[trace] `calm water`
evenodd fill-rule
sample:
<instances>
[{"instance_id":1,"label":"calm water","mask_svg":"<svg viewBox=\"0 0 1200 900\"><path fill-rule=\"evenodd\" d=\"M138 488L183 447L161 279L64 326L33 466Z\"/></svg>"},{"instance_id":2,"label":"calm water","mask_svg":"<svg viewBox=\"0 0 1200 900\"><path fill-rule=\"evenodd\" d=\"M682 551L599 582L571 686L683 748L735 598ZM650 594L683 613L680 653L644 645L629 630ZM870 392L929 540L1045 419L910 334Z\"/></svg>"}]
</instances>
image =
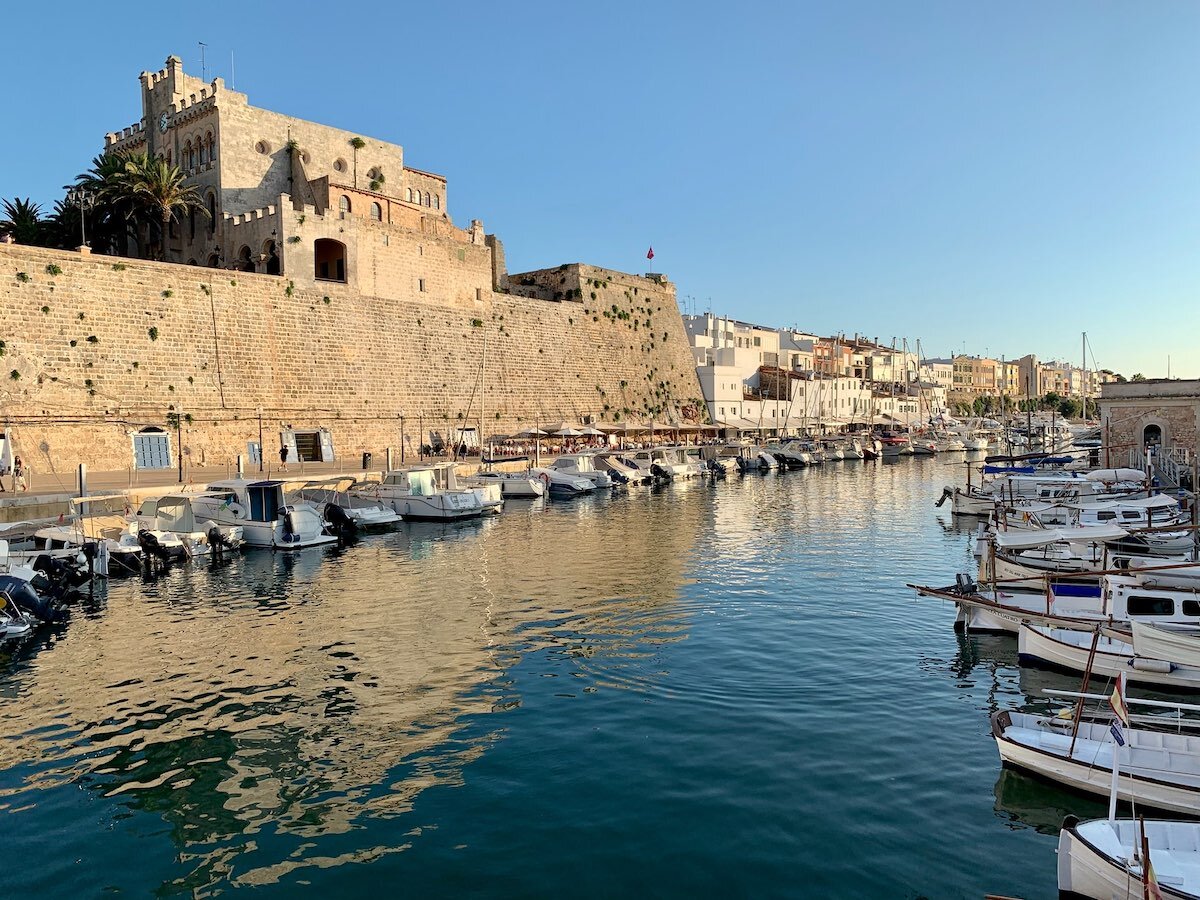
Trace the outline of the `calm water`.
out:
<instances>
[{"instance_id":1,"label":"calm water","mask_svg":"<svg viewBox=\"0 0 1200 900\"><path fill-rule=\"evenodd\" d=\"M316 549L292 557L259 552L150 581L115 581L65 627L0 666L0 822L4 823L0 896L87 897L106 893L213 896L252 887L260 898L315 890L330 896L694 896L980 897L985 891L1040 899L1055 896L1055 833L1064 812L1101 813L1103 806L999 769L987 713L1057 679L1019 671L1012 639L955 637L952 608L904 589L905 580L948 581L969 566L970 533L932 506L940 487L958 472L935 459L836 464L816 470L549 504L511 504L501 517L469 526L412 525L341 549Z\"/></svg>"}]
</instances>

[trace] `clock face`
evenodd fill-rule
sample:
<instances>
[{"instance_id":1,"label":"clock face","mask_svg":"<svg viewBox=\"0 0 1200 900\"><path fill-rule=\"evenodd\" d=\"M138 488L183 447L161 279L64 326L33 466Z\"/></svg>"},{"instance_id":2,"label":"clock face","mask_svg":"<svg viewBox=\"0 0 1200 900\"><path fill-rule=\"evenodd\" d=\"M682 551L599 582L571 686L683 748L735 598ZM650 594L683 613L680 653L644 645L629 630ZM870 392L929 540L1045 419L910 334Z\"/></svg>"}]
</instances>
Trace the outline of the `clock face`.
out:
<instances>
[{"instance_id":1,"label":"clock face","mask_svg":"<svg viewBox=\"0 0 1200 900\"><path fill-rule=\"evenodd\" d=\"M167 112L163 112L160 117L158 123L160 132L165 133L169 126L169 115Z\"/></svg>"}]
</instances>

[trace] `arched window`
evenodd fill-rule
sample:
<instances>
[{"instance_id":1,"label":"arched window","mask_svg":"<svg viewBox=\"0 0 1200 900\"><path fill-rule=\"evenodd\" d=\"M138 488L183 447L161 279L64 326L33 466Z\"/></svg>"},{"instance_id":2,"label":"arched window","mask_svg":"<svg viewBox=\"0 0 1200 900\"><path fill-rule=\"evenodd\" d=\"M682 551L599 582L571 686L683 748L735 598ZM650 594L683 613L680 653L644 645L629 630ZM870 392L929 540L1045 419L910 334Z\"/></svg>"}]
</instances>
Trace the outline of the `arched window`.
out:
<instances>
[{"instance_id":1,"label":"arched window","mask_svg":"<svg viewBox=\"0 0 1200 900\"><path fill-rule=\"evenodd\" d=\"M184 165L188 168L194 167L195 163L193 147L190 140L186 142L182 159L184 161Z\"/></svg>"},{"instance_id":2,"label":"arched window","mask_svg":"<svg viewBox=\"0 0 1200 900\"><path fill-rule=\"evenodd\" d=\"M433 196L433 209L440 209L440 196L436 192Z\"/></svg>"},{"instance_id":3,"label":"arched window","mask_svg":"<svg viewBox=\"0 0 1200 900\"><path fill-rule=\"evenodd\" d=\"M427 207L431 206L431 198L429 192L425 192L424 197L424 205Z\"/></svg>"},{"instance_id":4,"label":"arched window","mask_svg":"<svg viewBox=\"0 0 1200 900\"><path fill-rule=\"evenodd\" d=\"M382 221L382 210L381 205L377 202L372 202L370 212L371 219L375 221Z\"/></svg>"},{"instance_id":5,"label":"arched window","mask_svg":"<svg viewBox=\"0 0 1200 900\"><path fill-rule=\"evenodd\" d=\"M213 134L210 130L206 135L206 139L209 161L215 161L216 149Z\"/></svg>"},{"instance_id":6,"label":"arched window","mask_svg":"<svg viewBox=\"0 0 1200 900\"><path fill-rule=\"evenodd\" d=\"M196 147L197 147L198 163L201 166L205 165L207 161L207 153L205 145L200 141L198 139Z\"/></svg>"},{"instance_id":7,"label":"arched window","mask_svg":"<svg viewBox=\"0 0 1200 900\"><path fill-rule=\"evenodd\" d=\"M346 246L335 240L321 238L314 242L315 277L320 280L346 282Z\"/></svg>"},{"instance_id":8,"label":"arched window","mask_svg":"<svg viewBox=\"0 0 1200 900\"><path fill-rule=\"evenodd\" d=\"M251 255L251 250L249 246L243 245L239 251L237 259L236 267L239 271L248 272L255 272L255 267Z\"/></svg>"},{"instance_id":9,"label":"arched window","mask_svg":"<svg viewBox=\"0 0 1200 900\"><path fill-rule=\"evenodd\" d=\"M208 256L207 264L209 267L216 268L220 265L220 258L217 253L213 253Z\"/></svg>"},{"instance_id":10,"label":"arched window","mask_svg":"<svg viewBox=\"0 0 1200 900\"><path fill-rule=\"evenodd\" d=\"M406 196L407 202L413 202L413 191L411 187L407 189L407 194Z\"/></svg>"},{"instance_id":11,"label":"arched window","mask_svg":"<svg viewBox=\"0 0 1200 900\"><path fill-rule=\"evenodd\" d=\"M193 205L189 210L189 239L194 240L196 236L196 217L197 213L196 209Z\"/></svg>"},{"instance_id":12,"label":"arched window","mask_svg":"<svg viewBox=\"0 0 1200 900\"><path fill-rule=\"evenodd\" d=\"M281 266L276 243L273 239L265 241L263 248L264 264L266 274L273 275L279 275Z\"/></svg>"},{"instance_id":13,"label":"arched window","mask_svg":"<svg viewBox=\"0 0 1200 900\"><path fill-rule=\"evenodd\" d=\"M344 220L351 211L351 203L349 197L345 195L341 195L339 202L340 218Z\"/></svg>"},{"instance_id":14,"label":"arched window","mask_svg":"<svg viewBox=\"0 0 1200 900\"><path fill-rule=\"evenodd\" d=\"M209 191L207 198L207 206L209 214L208 230L210 235L215 234L216 224L216 200L214 191Z\"/></svg>"}]
</instances>

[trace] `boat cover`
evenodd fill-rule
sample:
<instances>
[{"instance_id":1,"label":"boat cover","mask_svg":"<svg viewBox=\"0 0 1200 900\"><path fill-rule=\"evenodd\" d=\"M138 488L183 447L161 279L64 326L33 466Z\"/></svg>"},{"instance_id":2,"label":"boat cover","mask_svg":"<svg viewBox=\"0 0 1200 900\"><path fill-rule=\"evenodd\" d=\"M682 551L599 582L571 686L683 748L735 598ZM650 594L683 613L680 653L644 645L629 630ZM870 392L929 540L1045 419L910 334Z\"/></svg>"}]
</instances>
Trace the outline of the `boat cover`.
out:
<instances>
[{"instance_id":1,"label":"boat cover","mask_svg":"<svg viewBox=\"0 0 1200 900\"><path fill-rule=\"evenodd\" d=\"M1102 543L1120 540L1128 536L1128 532L1115 525L1102 525L1100 526L1052 528L1030 531L1006 531L995 534L994 538L997 548L1014 550L1035 548L1061 542L1091 543L1095 542Z\"/></svg>"}]
</instances>

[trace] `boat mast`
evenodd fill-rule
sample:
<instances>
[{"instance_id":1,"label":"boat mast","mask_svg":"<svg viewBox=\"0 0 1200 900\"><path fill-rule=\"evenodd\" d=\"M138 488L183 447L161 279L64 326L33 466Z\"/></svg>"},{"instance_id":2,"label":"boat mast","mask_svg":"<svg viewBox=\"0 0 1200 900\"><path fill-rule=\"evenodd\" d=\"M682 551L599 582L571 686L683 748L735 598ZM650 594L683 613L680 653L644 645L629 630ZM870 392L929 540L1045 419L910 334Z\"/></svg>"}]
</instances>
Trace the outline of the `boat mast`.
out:
<instances>
[{"instance_id":1,"label":"boat mast","mask_svg":"<svg viewBox=\"0 0 1200 900\"><path fill-rule=\"evenodd\" d=\"M480 454L480 462L481 468L484 460L484 449L485 445L484 436L484 425L485 419L484 415L486 398L486 330L483 335L481 359L480 380L479 446Z\"/></svg>"}]
</instances>

